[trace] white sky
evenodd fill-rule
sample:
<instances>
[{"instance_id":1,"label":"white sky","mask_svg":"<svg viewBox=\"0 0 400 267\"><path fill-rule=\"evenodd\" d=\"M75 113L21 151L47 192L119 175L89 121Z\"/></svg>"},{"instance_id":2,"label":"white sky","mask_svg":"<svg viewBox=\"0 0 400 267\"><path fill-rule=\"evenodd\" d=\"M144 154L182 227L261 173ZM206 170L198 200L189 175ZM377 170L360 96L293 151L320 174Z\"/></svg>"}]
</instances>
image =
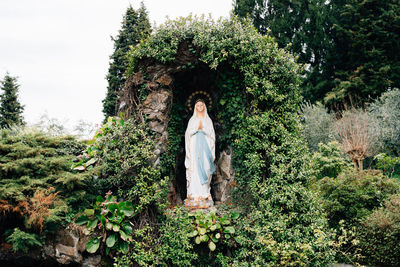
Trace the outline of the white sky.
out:
<instances>
[{"instance_id":1,"label":"white sky","mask_svg":"<svg viewBox=\"0 0 400 267\"><path fill-rule=\"evenodd\" d=\"M102 107L102 101L105 96L107 84L105 77L108 71L109 57L113 51L113 43L110 36L116 36L121 26L121 22L127 8L131 3L134 8L138 8L140 1L128 0L0 0L0 79L3 79L7 71L13 76L17 76L20 85L19 100L25 107L24 116L28 123L34 123L38 121L40 116L47 112L48 116L67 123L69 127L81 119L93 123L99 123L103 120ZM232 0L143 0L149 14L151 24L162 24L167 16L172 19L181 16L186 16L190 14L211 14L213 18L228 17L232 7Z\"/></svg>"}]
</instances>

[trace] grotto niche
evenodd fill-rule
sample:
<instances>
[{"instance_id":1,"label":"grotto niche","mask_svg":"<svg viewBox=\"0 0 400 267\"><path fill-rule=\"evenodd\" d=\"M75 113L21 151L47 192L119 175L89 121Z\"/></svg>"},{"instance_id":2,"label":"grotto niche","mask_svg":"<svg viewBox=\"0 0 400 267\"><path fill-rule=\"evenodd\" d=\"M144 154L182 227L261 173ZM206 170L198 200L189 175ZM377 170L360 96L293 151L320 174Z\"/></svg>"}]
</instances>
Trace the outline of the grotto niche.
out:
<instances>
[{"instance_id":1,"label":"grotto niche","mask_svg":"<svg viewBox=\"0 0 400 267\"><path fill-rule=\"evenodd\" d=\"M183 200L187 197L185 159L185 130L189 120L193 113L192 107L196 98L205 99L209 115L213 122L216 135L216 157L214 162L216 169L211 180L211 194L215 204L230 202L230 196L234 183L234 175L231 163L231 148L228 143L224 141L223 135L226 130L223 123L219 118L221 105L219 105L221 84L223 80L220 69L213 70L206 64L197 60L190 51L190 45L186 42L182 42L179 46L176 59L172 64L162 64L153 62L143 61L142 71L135 72L128 80L124 89L119 106L119 111L129 114L136 114L155 134L155 151L154 167L161 167L163 175L167 175L172 179L169 187L168 200L172 206L183 204ZM189 208L199 208L189 206Z\"/></svg>"},{"instance_id":2,"label":"grotto niche","mask_svg":"<svg viewBox=\"0 0 400 267\"><path fill-rule=\"evenodd\" d=\"M243 21L236 17L215 21L211 19L187 17L167 22L156 29L150 37L131 49L129 53L125 87L119 93L117 110L137 123L145 124L149 130L148 136L152 141L155 155L149 162L156 171L148 179L154 198L144 198L144 205L158 208L158 212L167 216L169 225L182 229L179 218L181 211L190 216L180 205L186 197L186 182L184 162L184 135L191 113L186 107L187 100L194 92L203 91L213 100L208 112L213 122L216 136L216 174L212 180L212 196L217 205L216 212L222 214L228 210L238 212L237 223L241 238L229 255L238 263L252 262L256 265L265 266L271 265L296 266L301 263L308 266L325 265L319 263L330 261L327 256L329 236L314 234L325 232L327 225L321 208L306 187L310 174L306 145L300 136L301 130L298 114L299 106L302 101L299 88L302 68L288 51L279 48L273 37L260 35L249 21ZM177 221L171 225L169 219ZM177 205L176 209L166 208Z\"/></svg>"}]
</instances>

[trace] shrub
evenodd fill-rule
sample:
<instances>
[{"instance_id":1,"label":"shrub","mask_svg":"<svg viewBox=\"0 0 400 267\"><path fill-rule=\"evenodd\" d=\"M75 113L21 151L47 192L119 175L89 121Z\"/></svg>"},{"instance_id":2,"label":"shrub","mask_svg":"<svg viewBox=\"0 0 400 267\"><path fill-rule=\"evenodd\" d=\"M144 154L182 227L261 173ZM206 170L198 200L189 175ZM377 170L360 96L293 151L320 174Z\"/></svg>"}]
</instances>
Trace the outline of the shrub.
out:
<instances>
[{"instance_id":1,"label":"shrub","mask_svg":"<svg viewBox=\"0 0 400 267\"><path fill-rule=\"evenodd\" d=\"M400 235L400 195L397 194L390 197L385 203L384 207L381 207L365 218L362 222L362 226L359 231L360 247L362 248L362 252L365 257L365 263L369 265L382 266L400 266L400 241L399 243Z\"/></svg>"},{"instance_id":2,"label":"shrub","mask_svg":"<svg viewBox=\"0 0 400 267\"><path fill-rule=\"evenodd\" d=\"M58 196L59 192L54 192L55 188L51 187L45 190L38 189L31 198L19 202L15 210L20 210L21 214L25 214L26 218L25 224L26 228L33 228L34 230L38 230L42 231L46 224L50 222L55 223L62 221L63 217L62 215L66 213L68 208L64 201L60 200Z\"/></svg>"},{"instance_id":3,"label":"shrub","mask_svg":"<svg viewBox=\"0 0 400 267\"><path fill-rule=\"evenodd\" d=\"M76 224L81 225L86 225L86 228L89 232L89 234L93 234L97 228L102 231L102 235L91 238L87 244L86 250L91 253L95 253L100 246L102 239L105 243L107 256L113 249L124 254L128 253L129 247L129 243L133 240L131 235L133 231L129 218L136 215L134 206L129 202L117 201L115 196L111 196L111 192L107 192L105 200L101 195L97 197L96 202L93 207L93 209L86 209L85 214L76 219Z\"/></svg>"},{"instance_id":4,"label":"shrub","mask_svg":"<svg viewBox=\"0 0 400 267\"><path fill-rule=\"evenodd\" d=\"M160 229L160 236L159 243L160 245L157 252L159 255L159 259L160 265L173 266L193 266L198 258L198 255L194 249L195 243L189 234L193 231L192 221L186 209L176 208L176 209L167 211L165 218Z\"/></svg>"},{"instance_id":5,"label":"shrub","mask_svg":"<svg viewBox=\"0 0 400 267\"><path fill-rule=\"evenodd\" d=\"M388 178L379 171L373 170L361 171L363 172L353 171L347 171L343 172L336 178L325 178L318 181L318 189L323 201L323 206L327 214L330 226L337 229L339 225L339 221L344 220L347 225L353 225L357 224L359 220L368 215L376 208L381 206L388 197L392 194L399 192L400 186L396 180Z\"/></svg>"},{"instance_id":6,"label":"shrub","mask_svg":"<svg viewBox=\"0 0 400 267\"><path fill-rule=\"evenodd\" d=\"M97 151L93 156L98 158L101 170L96 186L99 194L103 194L109 190L114 192L118 192L118 196L137 205L137 212L139 213L152 205L161 209L166 208L166 199L168 177L161 178L160 170L154 167L154 144L151 138L151 134L142 123L137 123L132 119L125 121L118 119L113 127L102 133L100 142L96 141L94 146L88 146L93 151ZM112 123L116 122L111 119Z\"/></svg>"},{"instance_id":7,"label":"shrub","mask_svg":"<svg viewBox=\"0 0 400 267\"><path fill-rule=\"evenodd\" d=\"M318 146L320 142L326 144L334 138L333 124L334 120L334 114L328 112L322 103L318 102L314 104L308 102L301 104L301 109L300 114L302 118L303 131L303 135L307 142L309 148L311 152L318 151Z\"/></svg>"},{"instance_id":8,"label":"shrub","mask_svg":"<svg viewBox=\"0 0 400 267\"><path fill-rule=\"evenodd\" d=\"M50 136L32 129L22 128L1 131L0 146L0 199L2 203L6 203L13 208L0 217L1 231L9 227L22 226L25 220L25 227L37 232L50 228L57 227L63 220L67 211L71 211L85 205L91 199L90 189L87 185L89 173L81 174L70 170L71 161L86 145L69 136Z\"/></svg>"},{"instance_id":9,"label":"shrub","mask_svg":"<svg viewBox=\"0 0 400 267\"><path fill-rule=\"evenodd\" d=\"M13 231L6 239L7 242L11 243L15 252L20 251L27 253L30 248L37 246L42 246L41 242L38 239L37 235L35 234L27 233L17 228L16 227Z\"/></svg>"},{"instance_id":10,"label":"shrub","mask_svg":"<svg viewBox=\"0 0 400 267\"><path fill-rule=\"evenodd\" d=\"M400 89L394 89L384 93L370 105L369 110L371 116L376 122L376 130L379 134L379 138L383 141L384 147L384 152L390 155L396 156L400 156L400 134L399 136L400 128Z\"/></svg>"},{"instance_id":11,"label":"shrub","mask_svg":"<svg viewBox=\"0 0 400 267\"><path fill-rule=\"evenodd\" d=\"M376 167L384 172L385 175L395 178L400 179L400 157L392 157L384 153L381 153L377 155L373 158L376 160Z\"/></svg>"},{"instance_id":12,"label":"shrub","mask_svg":"<svg viewBox=\"0 0 400 267\"><path fill-rule=\"evenodd\" d=\"M345 156L341 150L338 142L333 141L326 144L320 143L318 146L318 152L314 152L311 159L311 168L313 169L315 177L319 179L326 177L336 178L343 170L351 168L351 163Z\"/></svg>"}]
</instances>

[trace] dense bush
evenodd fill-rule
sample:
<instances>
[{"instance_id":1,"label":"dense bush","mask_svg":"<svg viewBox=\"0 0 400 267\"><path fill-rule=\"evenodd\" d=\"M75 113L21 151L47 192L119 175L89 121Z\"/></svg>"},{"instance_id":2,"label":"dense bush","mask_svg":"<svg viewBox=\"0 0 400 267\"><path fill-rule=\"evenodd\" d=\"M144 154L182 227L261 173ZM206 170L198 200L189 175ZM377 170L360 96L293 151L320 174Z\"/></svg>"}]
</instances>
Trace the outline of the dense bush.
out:
<instances>
[{"instance_id":1,"label":"dense bush","mask_svg":"<svg viewBox=\"0 0 400 267\"><path fill-rule=\"evenodd\" d=\"M13 249L15 252L20 251L27 253L29 249L33 248L34 247L41 246L42 244L39 240L38 236L35 234L29 233L22 231L18 228L15 228L7 237L6 241L13 245Z\"/></svg>"},{"instance_id":2,"label":"dense bush","mask_svg":"<svg viewBox=\"0 0 400 267\"><path fill-rule=\"evenodd\" d=\"M141 123L139 123L132 119L125 121L119 118L110 118L108 122L100 129L92 143L87 150L87 158L86 165L90 158L95 158L100 169L99 176L94 182L94 186L99 194L104 194L109 190L118 194L118 197L130 201L137 206L135 212L139 213L150 206L159 207L162 211L166 206L166 197L168 177L161 178L159 169L154 167L155 154L153 153L154 145L149 130Z\"/></svg>"},{"instance_id":3,"label":"dense bush","mask_svg":"<svg viewBox=\"0 0 400 267\"><path fill-rule=\"evenodd\" d=\"M90 202L91 196L87 186L87 180L91 173L80 174L70 170L71 160L78 155L85 145L72 137L52 137L36 131L22 129L18 130L1 130L0 147L0 214L0 232L2 233L8 228L20 227L22 231L26 229L35 232L41 232L47 229L51 230L65 220L66 213L76 210Z\"/></svg>"},{"instance_id":4,"label":"dense bush","mask_svg":"<svg viewBox=\"0 0 400 267\"><path fill-rule=\"evenodd\" d=\"M329 177L334 178L338 176L344 170L352 168L352 165L349 159L345 157L340 147L338 142L333 141L326 144L320 143L318 146L318 152L314 152L311 158L311 167L317 180L325 177Z\"/></svg>"},{"instance_id":5,"label":"dense bush","mask_svg":"<svg viewBox=\"0 0 400 267\"><path fill-rule=\"evenodd\" d=\"M388 178L379 171L371 170L365 171L347 171L343 172L336 178L325 178L318 181L319 192L323 200L323 206L327 214L330 226L337 229L341 220L345 221L346 225L354 225L358 224L359 220L368 215L376 208L380 207L389 196L399 192L400 186L397 180Z\"/></svg>"},{"instance_id":6,"label":"dense bush","mask_svg":"<svg viewBox=\"0 0 400 267\"><path fill-rule=\"evenodd\" d=\"M376 210L362 221L362 226L359 231L360 247L362 248L362 252L365 257L365 263L369 265L380 266L400 266L400 245L399 241L400 237L400 195L394 195L386 201L384 206Z\"/></svg>"},{"instance_id":7,"label":"dense bush","mask_svg":"<svg viewBox=\"0 0 400 267\"><path fill-rule=\"evenodd\" d=\"M384 174L392 178L396 178L400 180L400 157L392 157L384 153L381 153L377 155L373 158L376 160L376 167L384 172Z\"/></svg>"},{"instance_id":8,"label":"dense bush","mask_svg":"<svg viewBox=\"0 0 400 267\"><path fill-rule=\"evenodd\" d=\"M329 113L323 104L319 102L312 104L308 102L302 104L301 109L300 115L302 116L303 134L307 142L309 148L311 152L318 151L318 146L320 142L325 144L332 140L335 136L333 127L334 115L333 113Z\"/></svg>"}]
</instances>

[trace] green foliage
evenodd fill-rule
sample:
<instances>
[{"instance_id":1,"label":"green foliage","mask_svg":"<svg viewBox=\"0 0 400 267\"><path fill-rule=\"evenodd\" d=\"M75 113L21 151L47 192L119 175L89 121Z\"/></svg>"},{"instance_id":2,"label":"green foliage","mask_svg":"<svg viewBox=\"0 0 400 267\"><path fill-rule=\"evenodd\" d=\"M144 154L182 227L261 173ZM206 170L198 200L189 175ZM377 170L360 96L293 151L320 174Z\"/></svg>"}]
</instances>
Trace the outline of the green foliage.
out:
<instances>
[{"instance_id":1,"label":"green foliage","mask_svg":"<svg viewBox=\"0 0 400 267\"><path fill-rule=\"evenodd\" d=\"M384 206L376 210L368 216L362 221L362 226L359 231L360 245L362 252L365 257L365 264L376 266L400 266L400 245L399 241L400 231L400 195L397 194L392 196L386 201Z\"/></svg>"},{"instance_id":2,"label":"green foliage","mask_svg":"<svg viewBox=\"0 0 400 267\"><path fill-rule=\"evenodd\" d=\"M218 243L222 243L222 240L228 240L234 237L235 232L235 228L231 225L232 220L237 220L239 217L239 213L236 212L218 217L214 210L208 213L205 213L200 210L194 213L188 215L193 218L193 226L192 231L189 235L192 239L198 245L201 243L207 243L210 251L215 251Z\"/></svg>"},{"instance_id":3,"label":"green foliage","mask_svg":"<svg viewBox=\"0 0 400 267\"><path fill-rule=\"evenodd\" d=\"M309 148L311 152L318 151L320 142L326 144L334 138L334 131L333 126L334 118L334 114L328 112L322 103L318 102L314 104L307 102L302 104L301 109L300 115L302 116L303 134L307 142Z\"/></svg>"},{"instance_id":4,"label":"green foliage","mask_svg":"<svg viewBox=\"0 0 400 267\"><path fill-rule=\"evenodd\" d=\"M331 67L333 87L325 97L325 102L331 105L341 105L343 101L353 104L357 102L367 102L385 92L388 88L399 87L400 79L399 71L400 67L400 55L392 52L400 49L400 38L398 24L400 20L400 6L397 0L380 1L376 0L367 1L357 0L353 1L332 1L332 32L334 47L326 61Z\"/></svg>"},{"instance_id":5,"label":"green foliage","mask_svg":"<svg viewBox=\"0 0 400 267\"><path fill-rule=\"evenodd\" d=\"M333 43L331 34L332 20L332 5L329 1L319 0L305 1L307 0L293 1L286 1L272 0L268 1L260 0L234 0L234 13L243 18L248 16L260 33L273 36L281 48L287 47L290 51L298 56L300 63L307 64L306 76L302 87L308 100L321 100L325 93L325 88L331 84L331 81L327 81L329 78L329 62L325 62L330 53Z\"/></svg>"},{"instance_id":6,"label":"green foliage","mask_svg":"<svg viewBox=\"0 0 400 267\"><path fill-rule=\"evenodd\" d=\"M144 39L146 39L151 32L151 28L146 9L142 1L140 9L136 10L129 6L124 16L121 28L117 37L112 39L114 42L114 51L110 58L110 62L109 71L107 77L108 85L106 97L103 101L103 112L106 118L110 116L115 116L117 112L116 108L118 92L123 88L126 79L124 75L127 67L127 60L126 55L132 45L134 46Z\"/></svg>"},{"instance_id":7,"label":"green foliage","mask_svg":"<svg viewBox=\"0 0 400 267\"><path fill-rule=\"evenodd\" d=\"M376 167L384 172L384 174L390 177L394 177L398 179L400 178L400 157L391 157L384 153L381 153L377 155L373 158L376 160Z\"/></svg>"},{"instance_id":8,"label":"green foliage","mask_svg":"<svg viewBox=\"0 0 400 267\"><path fill-rule=\"evenodd\" d=\"M355 225L359 220L368 215L376 208L381 206L387 198L391 195L399 192L400 188L398 181L386 177L379 171L370 170L366 171L359 171L356 170L343 172L336 178L330 178L328 177L318 181L319 190L323 203L324 210L326 211L330 226L334 228L338 228L339 221L344 220L349 225Z\"/></svg>"},{"instance_id":9,"label":"green foliage","mask_svg":"<svg viewBox=\"0 0 400 267\"><path fill-rule=\"evenodd\" d=\"M13 231L6 239L7 242L11 243L15 252L20 251L27 253L29 249L30 249L37 246L42 246L42 245L38 238L36 234L33 234L22 231L18 228L15 228Z\"/></svg>"},{"instance_id":10,"label":"green foliage","mask_svg":"<svg viewBox=\"0 0 400 267\"><path fill-rule=\"evenodd\" d=\"M1 86L0 88L3 92L0 95L0 128L8 128L14 125L19 125L24 124L22 115L24 107L19 103L18 98L18 92L19 86L17 83L17 78L11 76L7 73L2 81L0 81Z\"/></svg>"},{"instance_id":11,"label":"green foliage","mask_svg":"<svg viewBox=\"0 0 400 267\"><path fill-rule=\"evenodd\" d=\"M179 208L172 210L168 210L165 218L160 229L160 246L158 250L160 265L175 266L193 266L198 258L197 252L194 250L195 244L189 234L193 231L192 219L189 217L189 213L185 209Z\"/></svg>"},{"instance_id":12,"label":"green foliage","mask_svg":"<svg viewBox=\"0 0 400 267\"><path fill-rule=\"evenodd\" d=\"M97 138L88 154L92 153L96 154L99 159L99 165L101 169L99 177L96 182L95 186L100 193L109 190L117 192L119 196L137 205L137 211L139 212L153 205L161 210L166 207L166 198L168 177L160 178L160 169L154 167L154 144L151 138L151 133L143 124L135 122L133 119L125 121L111 119L111 126L104 126L108 130L101 133L101 137Z\"/></svg>"},{"instance_id":13,"label":"green foliage","mask_svg":"<svg viewBox=\"0 0 400 267\"><path fill-rule=\"evenodd\" d=\"M129 55L130 65L128 74L143 70L146 62L156 62L167 65L173 63L178 52L179 45L185 42L194 49L190 52L197 58L191 64L195 66L200 62L207 64L211 71L216 70L217 83L221 89L215 92L220 98L216 101L218 109L217 116L223 123L220 149L229 144L233 149L233 162L237 187L231 197L236 200L235 205L242 208L241 212L248 215L240 219L239 228L235 231L239 244L232 250L232 256L228 257L226 243L211 264L230 265L244 265L250 263L257 265L321 265L332 260L329 244L330 236L327 232L327 223L312 194L305 187L308 177L306 150L303 142L299 140L300 132L299 119L297 113L301 99L299 89L301 67L295 63L294 57L284 50L278 48L273 38L259 35L249 21L240 22L236 17L215 22L210 19L188 17L173 21L168 21L157 29L156 33L130 51ZM199 253L198 265L209 265L211 260Z\"/></svg>"},{"instance_id":14,"label":"green foliage","mask_svg":"<svg viewBox=\"0 0 400 267\"><path fill-rule=\"evenodd\" d=\"M333 141L326 144L321 143L318 145L319 151L314 153L313 154L311 160L311 166L317 179L320 179L326 177L334 178L338 176L342 171L347 170L352 168L352 165L349 159L345 157L340 147L338 142Z\"/></svg>"},{"instance_id":15,"label":"green foliage","mask_svg":"<svg viewBox=\"0 0 400 267\"><path fill-rule=\"evenodd\" d=\"M397 0L381 1L376 0L366 1L360 0L330 1L316 0L310 1L306 0L294 1L234 0L234 12L241 17L249 16L256 28L263 34L269 34L275 37L280 47L288 46L291 51L299 55L299 62L307 64L303 87L305 97L312 101L324 101L333 108L343 109L343 103L355 105L367 102L376 97L389 88L398 87L400 82L399 70L400 66L398 53L392 52L400 49L399 29L396 23L400 20L400 7Z\"/></svg>"},{"instance_id":16,"label":"green foliage","mask_svg":"<svg viewBox=\"0 0 400 267\"><path fill-rule=\"evenodd\" d=\"M84 211L85 215L82 215L75 220L77 225L85 225L91 235L97 228L102 231L103 235L102 240L105 240L106 248L106 255L112 250L116 250L125 254L128 253L129 244L132 240L132 236L133 229L129 219L137 214L135 206L131 203L127 201L120 201L119 203L114 195L113 197L110 192L106 194L106 200L100 196L98 196L92 209L87 209ZM95 253L100 246L101 241L101 237L93 237L87 244L86 250L91 253Z\"/></svg>"},{"instance_id":17,"label":"green foliage","mask_svg":"<svg viewBox=\"0 0 400 267\"><path fill-rule=\"evenodd\" d=\"M375 121L376 131L379 132L379 139L383 142L384 146L384 152L390 155L400 157L400 134L399 136L400 128L400 89L394 89L384 93L370 105L368 109L372 119Z\"/></svg>"},{"instance_id":18,"label":"green foliage","mask_svg":"<svg viewBox=\"0 0 400 267\"><path fill-rule=\"evenodd\" d=\"M84 192L86 175L81 175L70 171L70 161L83 149L84 144L75 140L73 137L51 137L39 132L15 133L3 129L0 141L0 198L14 204L27 198L32 196L39 189L47 190L48 188L53 187L60 192L60 196L67 201L68 204L77 204L75 197L81 197ZM82 198L78 200L82 203Z\"/></svg>"}]
</instances>

